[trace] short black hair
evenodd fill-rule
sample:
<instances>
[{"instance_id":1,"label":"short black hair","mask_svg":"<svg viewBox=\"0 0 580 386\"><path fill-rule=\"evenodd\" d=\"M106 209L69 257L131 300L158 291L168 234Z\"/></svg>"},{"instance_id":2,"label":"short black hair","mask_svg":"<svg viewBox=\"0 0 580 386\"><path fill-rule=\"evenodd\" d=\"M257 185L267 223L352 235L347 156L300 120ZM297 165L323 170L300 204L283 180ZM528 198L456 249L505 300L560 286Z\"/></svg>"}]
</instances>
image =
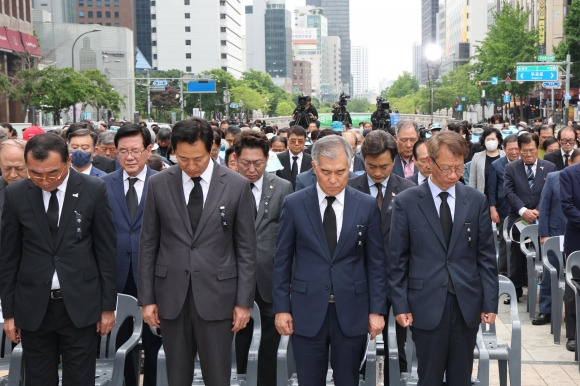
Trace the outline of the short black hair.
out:
<instances>
[{"instance_id":1,"label":"short black hair","mask_svg":"<svg viewBox=\"0 0 580 386\"><path fill-rule=\"evenodd\" d=\"M166 140L170 139L172 135L172 131L170 129L166 128L160 128L157 135L159 141L160 140Z\"/></svg>"},{"instance_id":2,"label":"short black hair","mask_svg":"<svg viewBox=\"0 0 580 386\"><path fill-rule=\"evenodd\" d=\"M238 126L232 125L229 125L225 131L225 135L230 134L231 134L234 136L235 136L241 132L241 130Z\"/></svg>"},{"instance_id":3,"label":"short black hair","mask_svg":"<svg viewBox=\"0 0 580 386\"><path fill-rule=\"evenodd\" d=\"M278 142L279 142L283 143L285 148L287 148L287 139L286 137L278 136L273 136L269 141L269 145L271 149L273 143Z\"/></svg>"},{"instance_id":4,"label":"short black hair","mask_svg":"<svg viewBox=\"0 0 580 386\"><path fill-rule=\"evenodd\" d=\"M538 130L538 134L542 133L541 132L541 131L549 129L552 131L552 136L553 136L555 132L554 127L550 125L544 124L545 125L541 125Z\"/></svg>"},{"instance_id":5,"label":"short black hair","mask_svg":"<svg viewBox=\"0 0 580 386\"><path fill-rule=\"evenodd\" d=\"M226 165L228 164L232 154L234 154L235 150L234 147L230 147L225 150L225 160L224 160Z\"/></svg>"},{"instance_id":6,"label":"short black hair","mask_svg":"<svg viewBox=\"0 0 580 386\"><path fill-rule=\"evenodd\" d=\"M518 139L518 135L516 134L512 134L507 136L506 137L503 141L504 150L505 150L505 146L509 143L513 142L517 143Z\"/></svg>"},{"instance_id":7,"label":"short black hair","mask_svg":"<svg viewBox=\"0 0 580 386\"><path fill-rule=\"evenodd\" d=\"M364 160L367 156L376 157L386 152L389 151L392 160L394 160L398 152L397 143L393 136L385 131L381 130L374 130L366 136L361 147L361 153Z\"/></svg>"},{"instance_id":8,"label":"short black hair","mask_svg":"<svg viewBox=\"0 0 580 386\"><path fill-rule=\"evenodd\" d=\"M319 140L329 135L336 135L341 136L341 133L338 132L332 129L322 129L324 130L320 130L317 137L317 140Z\"/></svg>"},{"instance_id":9,"label":"short black hair","mask_svg":"<svg viewBox=\"0 0 580 386\"><path fill-rule=\"evenodd\" d=\"M300 137L300 136L306 138L307 134L306 135L306 130L301 126L295 125L291 127L288 134L288 138L291 134L293 134Z\"/></svg>"},{"instance_id":10,"label":"short black hair","mask_svg":"<svg viewBox=\"0 0 580 386\"><path fill-rule=\"evenodd\" d=\"M115 147L118 147L118 143L120 139L127 137L142 135L143 145L145 150L152 142L151 134L147 127L140 124L128 124L122 126L117 132L114 138Z\"/></svg>"},{"instance_id":11,"label":"short black hair","mask_svg":"<svg viewBox=\"0 0 580 386\"><path fill-rule=\"evenodd\" d=\"M265 157L268 157L269 151L269 147L268 140L265 134L261 132L253 130L246 130L241 133L235 138L233 146L235 150L236 156L239 157L241 153L244 148L256 148L262 150Z\"/></svg>"},{"instance_id":12,"label":"short black hair","mask_svg":"<svg viewBox=\"0 0 580 386\"><path fill-rule=\"evenodd\" d=\"M213 130L207 121L199 118L191 118L189 119L181 120L174 125L171 136L171 146L176 152L178 143L185 142L192 144L200 140L203 142L208 153L210 154L213 140Z\"/></svg>"},{"instance_id":13,"label":"short black hair","mask_svg":"<svg viewBox=\"0 0 580 386\"><path fill-rule=\"evenodd\" d=\"M69 144L71 140L71 139L75 137L80 137L89 135L91 137L93 144L93 146L96 146L97 140L97 136L95 132L88 129L78 129L71 131L70 132L70 127L67 133L67 140Z\"/></svg>"},{"instance_id":14,"label":"short black hair","mask_svg":"<svg viewBox=\"0 0 580 386\"><path fill-rule=\"evenodd\" d=\"M46 160L49 156L50 151L60 154L62 162L67 162L69 157L69 152L67 144L63 138L52 133L41 134L36 135L27 141L24 152L25 156L25 161L28 162L28 154L32 152L32 157L37 160L42 161Z\"/></svg>"},{"instance_id":15,"label":"short black hair","mask_svg":"<svg viewBox=\"0 0 580 386\"><path fill-rule=\"evenodd\" d=\"M542 147L545 152L549 146L555 143L558 144L559 149L560 147L559 140L554 137L549 137L543 142Z\"/></svg>"},{"instance_id":16,"label":"short black hair","mask_svg":"<svg viewBox=\"0 0 580 386\"><path fill-rule=\"evenodd\" d=\"M518 136L518 147L521 149L524 144L528 144L534 142L536 146L536 148L539 148L539 137L534 133L525 133Z\"/></svg>"},{"instance_id":17,"label":"short black hair","mask_svg":"<svg viewBox=\"0 0 580 386\"><path fill-rule=\"evenodd\" d=\"M221 138L222 140L220 133L216 132L216 130L212 128L213 134L213 140L212 145L215 144L219 147L221 147Z\"/></svg>"},{"instance_id":18,"label":"short black hair","mask_svg":"<svg viewBox=\"0 0 580 386\"><path fill-rule=\"evenodd\" d=\"M419 139L413 146L413 157L415 161L417 160L418 156L418 147L427 142L427 139L425 138L419 138Z\"/></svg>"}]
</instances>

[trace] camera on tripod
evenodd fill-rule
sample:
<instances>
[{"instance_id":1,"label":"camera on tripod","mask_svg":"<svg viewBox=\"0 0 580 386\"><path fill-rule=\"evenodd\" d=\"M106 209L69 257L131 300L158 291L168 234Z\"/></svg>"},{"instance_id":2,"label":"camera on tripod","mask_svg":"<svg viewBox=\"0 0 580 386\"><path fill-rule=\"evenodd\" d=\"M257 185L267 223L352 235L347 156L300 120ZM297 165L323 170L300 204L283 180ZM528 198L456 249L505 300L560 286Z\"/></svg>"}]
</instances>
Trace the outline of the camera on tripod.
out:
<instances>
[{"instance_id":1,"label":"camera on tripod","mask_svg":"<svg viewBox=\"0 0 580 386\"><path fill-rule=\"evenodd\" d=\"M333 111L332 121L338 121L343 123L343 125L352 124L352 120L349 113L346 109L346 106L348 102L347 100L351 97L342 92L339 97L338 103L335 103Z\"/></svg>"},{"instance_id":2,"label":"camera on tripod","mask_svg":"<svg viewBox=\"0 0 580 386\"><path fill-rule=\"evenodd\" d=\"M376 102L377 110L372 114L371 119L373 127L373 130L377 129L381 129L385 130L390 129L391 125L391 121L389 112L390 106L389 101L382 96L378 96L376 99L377 103Z\"/></svg>"}]
</instances>

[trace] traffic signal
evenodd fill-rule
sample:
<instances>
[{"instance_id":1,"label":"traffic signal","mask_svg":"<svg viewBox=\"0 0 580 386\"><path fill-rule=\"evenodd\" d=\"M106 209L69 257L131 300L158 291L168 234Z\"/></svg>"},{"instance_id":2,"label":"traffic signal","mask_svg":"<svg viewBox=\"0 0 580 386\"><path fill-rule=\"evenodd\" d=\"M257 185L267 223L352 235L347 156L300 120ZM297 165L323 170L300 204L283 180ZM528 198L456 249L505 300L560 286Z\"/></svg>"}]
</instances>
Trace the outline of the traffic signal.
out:
<instances>
[{"instance_id":1,"label":"traffic signal","mask_svg":"<svg viewBox=\"0 0 580 386\"><path fill-rule=\"evenodd\" d=\"M477 84L478 86L482 86L483 84L483 82L482 81L478 81Z\"/></svg>"},{"instance_id":2,"label":"traffic signal","mask_svg":"<svg viewBox=\"0 0 580 386\"><path fill-rule=\"evenodd\" d=\"M459 104L459 100L457 97L456 100L455 105L458 106Z\"/></svg>"}]
</instances>

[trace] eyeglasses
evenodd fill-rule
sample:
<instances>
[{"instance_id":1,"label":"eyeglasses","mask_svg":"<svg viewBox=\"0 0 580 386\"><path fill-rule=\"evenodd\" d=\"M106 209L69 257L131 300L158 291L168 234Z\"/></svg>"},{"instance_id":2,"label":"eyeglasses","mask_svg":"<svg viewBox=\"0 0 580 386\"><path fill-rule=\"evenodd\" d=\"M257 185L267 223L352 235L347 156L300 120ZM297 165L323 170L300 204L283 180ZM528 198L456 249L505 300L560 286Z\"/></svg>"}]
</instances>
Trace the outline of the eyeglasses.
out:
<instances>
[{"instance_id":1,"label":"eyeglasses","mask_svg":"<svg viewBox=\"0 0 580 386\"><path fill-rule=\"evenodd\" d=\"M533 154L537 152L539 150L537 149L520 149L520 153L523 154Z\"/></svg>"},{"instance_id":2,"label":"eyeglasses","mask_svg":"<svg viewBox=\"0 0 580 386\"><path fill-rule=\"evenodd\" d=\"M305 143L305 140L303 139L290 139L287 141L291 143L300 144Z\"/></svg>"},{"instance_id":3,"label":"eyeglasses","mask_svg":"<svg viewBox=\"0 0 580 386\"><path fill-rule=\"evenodd\" d=\"M433 160L434 163L444 175L449 175L454 172L458 175L463 175L464 168L463 166L455 168L448 168L442 169L437 163L433 157L429 157Z\"/></svg>"},{"instance_id":4,"label":"eyeglasses","mask_svg":"<svg viewBox=\"0 0 580 386\"><path fill-rule=\"evenodd\" d=\"M125 158L129 156L130 154L135 158L139 158L146 149L140 150L134 149L130 151L126 149L122 149L118 151L118 154L120 158Z\"/></svg>"},{"instance_id":5,"label":"eyeglasses","mask_svg":"<svg viewBox=\"0 0 580 386\"><path fill-rule=\"evenodd\" d=\"M574 144L576 141L577 140L569 139L560 139L560 142L563 144Z\"/></svg>"},{"instance_id":6,"label":"eyeglasses","mask_svg":"<svg viewBox=\"0 0 580 386\"><path fill-rule=\"evenodd\" d=\"M28 177L29 179L33 179L37 181L41 181L45 180L50 183L52 183L58 181L62 176L64 172L64 171L68 166L66 163L65 165L58 176L35 176L30 174L30 172L28 173Z\"/></svg>"},{"instance_id":7,"label":"eyeglasses","mask_svg":"<svg viewBox=\"0 0 580 386\"><path fill-rule=\"evenodd\" d=\"M238 160L237 163L238 165L244 167L242 168L248 169L253 165L255 169L260 169L266 165L266 162L261 160L255 161Z\"/></svg>"}]
</instances>

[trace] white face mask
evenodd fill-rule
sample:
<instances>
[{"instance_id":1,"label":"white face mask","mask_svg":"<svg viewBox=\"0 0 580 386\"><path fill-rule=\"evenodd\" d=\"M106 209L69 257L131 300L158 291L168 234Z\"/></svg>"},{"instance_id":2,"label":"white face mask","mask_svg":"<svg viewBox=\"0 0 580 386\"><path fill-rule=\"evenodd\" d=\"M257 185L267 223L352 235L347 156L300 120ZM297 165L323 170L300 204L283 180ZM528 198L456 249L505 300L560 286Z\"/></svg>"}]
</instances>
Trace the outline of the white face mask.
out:
<instances>
[{"instance_id":1,"label":"white face mask","mask_svg":"<svg viewBox=\"0 0 580 386\"><path fill-rule=\"evenodd\" d=\"M177 163L177 157L175 155L171 155L169 158L170 161L175 164Z\"/></svg>"},{"instance_id":2,"label":"white face mask","mask_svg":"<svg viewBox=\"0 0 580 386\"><path fill-rule=\"evenodd\" d=\"M496 140L490 140L485 142L485 146L488 151L494 151L498 149L498 144L500 143Z\"/></svg>"}]
</instances>

